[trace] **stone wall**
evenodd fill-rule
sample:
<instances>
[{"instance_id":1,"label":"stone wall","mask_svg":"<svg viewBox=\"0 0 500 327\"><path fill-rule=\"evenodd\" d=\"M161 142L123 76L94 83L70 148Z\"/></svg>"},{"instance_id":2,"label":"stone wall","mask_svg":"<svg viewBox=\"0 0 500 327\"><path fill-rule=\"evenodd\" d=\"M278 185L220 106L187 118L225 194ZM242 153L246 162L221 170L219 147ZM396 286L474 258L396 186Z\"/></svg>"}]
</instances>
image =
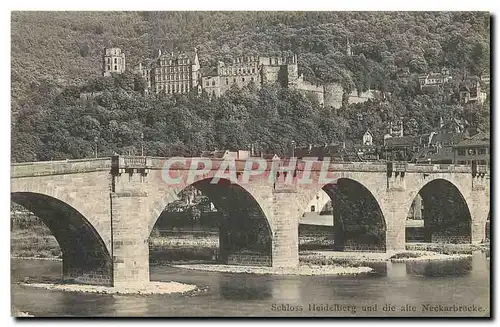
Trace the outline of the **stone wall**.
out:
<instances>
[{"instance_id":1,"label":"stone wall","mask_svg":"<svg viewBox=\"0 0 500 327\"><path fill-rule=\"evenodd\" d=\"M343 95L344 91L341 85L336 83L331 83L333 84L325 84L324 87L324 105L328 107L333 107L334 109L338 109L342 107L342 103Z\"/></svg>"},{"instance_id":2,"label":"stone wall","mask_svg":"<svg viewBox=\"0 0 500 327\"><path fill-rule=\"evenodd\" d=\"M315 98L318 103L323 105L325 101L324 100L324 90L322 85L315 85L306 81L298 81L296 85L296 89L300 90L306 94Z\"/></svg>"},{"instance_id":3,"label":"stone wall","mask_svg":"<svg viewBox=\"0 0 500 327\"><path fill-rule=\"evenodd\" d=\"M353 90L348 96L348 104L351 104L362 103L374 98L373 92L372 90L368 90L364 92L358 92L357 90Z\"/></svg>"},{"instance_id":4,"label":"stone wall","mask_svg":"<svg viewBox=\"0 0 500 327\"><path fill-rule=\"evenodd\" d=\"M466 244L471 243L471 240L470 236L455 236L445 235L433 234L431 237L431 243L445 243L462 244Z\"/></svg>"},{"instance_id":5,"label":"stone wall","mask_svg":"<svg viewBox=\"0 0 500 327\"><path fill-rule=\"evenodd\" d=\"M88 269L70 268L63 262L63 280L65 283L88 284L97 285L112 286L113 284L112 273L111 269L107 270L108 269L95 270L89 271Z\"/></svg>"},{"instance_id":6,"label":"stone wall","mask_svg":"<svg viewBox=\"0 0 500 327\"><path fill-rule=\"evenodd\" d=\"M232 265L255 266L268 266L268 267L272 266L272 260L271 256L267 256L262 254L257 254L237 253L233 253L228 255L227 264Z\"/></svg>"}]
</instances>

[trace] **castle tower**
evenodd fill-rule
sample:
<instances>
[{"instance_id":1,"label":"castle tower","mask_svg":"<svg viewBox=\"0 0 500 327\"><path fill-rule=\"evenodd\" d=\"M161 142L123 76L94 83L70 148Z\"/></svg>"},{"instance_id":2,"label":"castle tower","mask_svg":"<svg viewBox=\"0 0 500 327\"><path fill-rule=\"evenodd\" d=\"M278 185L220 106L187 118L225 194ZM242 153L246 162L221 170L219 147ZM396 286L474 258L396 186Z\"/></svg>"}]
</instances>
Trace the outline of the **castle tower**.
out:
<instances>
[{"instance_id":1,"label":"castle tower","mask_svg":"<svg viewBox=\"0 0 500 327\"><path fill-rule=\"evenodd\" d=\"M295 54L290 58L288 58L287 63L287 81L288 87L292 88L295 87L298 81L299 77L298 72L297 55Z\"/></svg>"},{"instance_id":2,"label":"castle tower","mask_svg":"<svg viewBox=\"0 0 500 327\"><path fill-rule=\"evenodd\" d=\"M105 48L103 58L103 76L109 76L113 73L124 73L126 65L125 64L125 55L120 48Z\"/></svg>"},{"instance_id":3,"label":"castle tower","mask_svg":"<svg viewBox=\"0 0 500 327\"><path fill-rule=\"evenodd\" d=\"M351 46L349 39L349 37L347 37L346 48L346 55L348 56L352 56L353 54Z\"/></svg>"},{"instance_id":4,"label":"castle tower","mask_svg":"<svg viewBox=\"0 0 500 327\"><path fill-rule=\"evenodd\" d=\"M199 83L200 77L200 65L199 61L197 48L194 48L194 56L191 69L192 76L191 77L192 88L197 88Z\"/></svg>"}]
</instances>

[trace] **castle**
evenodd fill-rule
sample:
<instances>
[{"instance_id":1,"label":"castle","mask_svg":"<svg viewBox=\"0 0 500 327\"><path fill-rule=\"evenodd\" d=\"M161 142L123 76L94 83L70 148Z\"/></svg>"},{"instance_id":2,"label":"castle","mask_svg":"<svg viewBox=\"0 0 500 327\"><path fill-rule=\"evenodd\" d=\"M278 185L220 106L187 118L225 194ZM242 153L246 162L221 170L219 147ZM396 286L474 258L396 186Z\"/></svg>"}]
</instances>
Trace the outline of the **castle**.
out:
<instances>
[{"instance_id":1,"label":"castle","mask_svg":"<svg viewBox=\"0 0 500 327\"><path fill-rule=\"evenodd\" d=\"M252 82L257 88L267 84L278 84L282 87L299 90L308 96L316 100L320 105L329 106L337 109L342 106L344 94L344 88L338 83L318 85L306 81L303 76L298 74L298 58L297 54L286 56L255 56L237 57L228 62L219 61L215 67L201 67L196 47L193 52L167 53L157 52L154 59L145 59L134 67L134 72L141 75L146 83L145 93L185 94L191 92L201 93L205 92L211 97L218 97L225 93L234 85L240 88ZM111 72L118 73L125 71L125 54L118 48L105 49L103 73L107 77ZM374 97L374 91L369 91L359 94L355 91L346 95L349 104L363 102ZM112 62L118 64L113 67Z\"/></svg>"}]
</instances>

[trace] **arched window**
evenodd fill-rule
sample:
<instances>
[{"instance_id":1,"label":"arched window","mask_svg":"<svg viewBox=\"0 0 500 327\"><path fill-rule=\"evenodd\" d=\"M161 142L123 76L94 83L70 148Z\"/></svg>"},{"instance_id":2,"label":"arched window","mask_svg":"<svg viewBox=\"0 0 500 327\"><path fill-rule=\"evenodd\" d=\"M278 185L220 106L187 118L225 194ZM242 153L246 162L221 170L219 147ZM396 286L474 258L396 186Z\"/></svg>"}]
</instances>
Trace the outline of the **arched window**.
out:
<instances>
[{"instance_id":1,"label":"arched window","mask_svg":"<svg viewBox=\"0 0 500 327\"><path fill-rule=\"evenodd\" d=\"M117 65L115 65L114 68L115 71L117 71Z\"/></svg>"},{"instance_id":2,"label":"arched window","mask_svg":"<svg viewBox=\"0 0 500 327\"><path fill-rule=\"evenodd\" d=\"M107 58L107 63L110 64L110 58Z\"/></svg>"},{"instance_id":3,"label":"arched window","mask_svg":"<svg viewBox=\"0 0 500 327\"><path fill-rule=\"evenodd\" d=\"M117 58L114 58L114 62L116 65L117 61Z\"/></svg>"},{"instance_id":4,"label":"arched window","mask_svg":"<svg viewBox=\"0 0 500 327\"><path fill-rule=\"evenodd\" d=\"M229 83L229 79L227 77L226 79L226 85L230 84Z\"/></svg>"},{"instance_id":5,"label":"arched window","mask_svg":"<svg viewBox=\"0 0 500 327\"><path fill-rule=\"evenodd\" d=\"M245 78L242 78L242 82L245 82Z\"/></svg>"}]
</instances>

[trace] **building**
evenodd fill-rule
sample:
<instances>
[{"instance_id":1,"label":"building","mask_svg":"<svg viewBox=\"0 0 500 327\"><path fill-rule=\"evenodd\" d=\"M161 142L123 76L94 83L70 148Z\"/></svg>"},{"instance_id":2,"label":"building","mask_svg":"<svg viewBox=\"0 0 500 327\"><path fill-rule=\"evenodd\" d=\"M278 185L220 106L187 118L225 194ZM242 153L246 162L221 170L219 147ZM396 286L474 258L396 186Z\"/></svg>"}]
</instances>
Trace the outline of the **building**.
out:
<instances>
[{"instance_id":1,"label":"building","mask_svg":"<svg viewBox=\"0 0 500 327\"><path fill-rule=\"evenodd\" d=\"M103 70L103 76L109 76L113 73L122 73L125 71L126 67L125 55L120 48L105 48L104 51L102 72Z\"/></svg>"},{"instance_id":2,"label":"building","mask_svg":"<svg viewBox=\"0 0 500 327\"><path fill-rule=\"evenodd\" d=\"M221 159L226 159L245 160L249 158L251 154L249 150L239 150L235 151L225 150L216 150L212 151L203 151L200 156L200 157L204 158Z\"/></svg>"},{"instance_id":3,"label":"building","mask_svg":"<svg viewBox=\"0 0 500 327\"><path fill-rule=\"evenodd\" d=\"M433 72L425 74L420 75L418 78L420 89L423 91L437 91L444 85L452 79L452 78L447 68L443 68L440 73L435 73Z\"/></svg>"},{"instance_id":4,"label":"building","mask_svg":"<svg viewBox=\"0 0 500 327\"><path fill-rule=\"evenodd\" d=\"M247 57L239 57L232 60L232 62L227 64L222 61L218 61L217 66L213 68L208 67L202 70L202 89L211 96L214 95L218 97L226 92L234 85L238 86L240 88L246 86L250 83L254 83L256 86L260 86L263 82L265 77L263 72L264 62L268 63L265 57L249 56ZM265 82L274 82L278 81L278 76L272 76L271 80ZM282 60L280 57L280 64Z\"/></svg>"},{"instance_id":5,"label":"building","mask_svg":"<svg viewBox=\"0 0 500 327\"><path fill-rule=\"evenodd\" d=\"M363 141L362 144L365 145L369 145L369 146L373 145L373 137L372 133L368 130L364 133L363 137Z\"/></svg>"},{"instance_id":6,"label":"building","mask_svg":"<svg viewBox=\"0 0 500 327\"><path fill-rule=\"evenodd\" d=\"M312 99L323 105L337 109L342 107L343 99L345 91L339 83L315 84L305 80L303 73L299 75L298 58L297 54L270 56L253 56L235 57L230 62L218 61L216 66L206 67L200 67L198 53L195 48L192 53L163 54L159 50L154 59L145 59L134 68L135 72L143 77L146 83L145 93L183 94L194 90L199 94L205 92L211 97L219 97L234 86L241 88L252 83L258 88L267 84L277 84L283 87L299 90ZM378 91L369 90L365 92L354 91L350 94L346 94L349 104L365 102L371 99L378 99L385 100L385 93L380 97Z\"/></svg>"},{"instance_id":7,"label":"building","mask_svg":"<svg viewBox=\"0 0 500 327\"><path fill-rule=\"evenodd\" d=\"M156 58L152 60L148 58L135 67L135 71L142 76L146 82L148 93L151 89L154 93L177 94L185 94L194 90L199 93L201 89L199 84L201 77L200 67L197 50L196 47L193 52L187 53L186 52L174 54L173 52L168 54L162 54L161 50L157 52Z\"/></svg>"},{"instance_id":8,"label":"building","mask_svg":"<svg viewBox=\"0 0 500 327\"><path fill-rule=\"evenodd\" d=\"M487 95L486 93L481 91L481 80L476 76L470 76L465 78L460 84L459 91L459 100L461 104L476 103L482 104L486 101Z\"/></svg>"},{"instance_id":9,"label":"building","mask_svg":"<svg viewBox=\"0 0 500 327\"><path fill-rule=\"evenodd\" d=\"M457 164L473 165L490 165L490 137L487 133L480 132L475 135L471 137L467 137L459 143L453 146L453 162Z\"/></svg>"},{"instance_id":10,"label":"building","mask_svg":"<svg viewBox=\"0 0 500 327\"><path fill-rule=\"evenodd\" d=\"M454 118L449 120L445 123L441 117L439 129L428 134L424 134L413 136L391 137L388 133L384 139L384 145L382 158L389 160L406 161L423 164L451 164L455 162L453 151L453 147L461 142L465 139L472 137L480 132L477 128L469 126L467 121Z\"/></svg>"}]
</instances>

